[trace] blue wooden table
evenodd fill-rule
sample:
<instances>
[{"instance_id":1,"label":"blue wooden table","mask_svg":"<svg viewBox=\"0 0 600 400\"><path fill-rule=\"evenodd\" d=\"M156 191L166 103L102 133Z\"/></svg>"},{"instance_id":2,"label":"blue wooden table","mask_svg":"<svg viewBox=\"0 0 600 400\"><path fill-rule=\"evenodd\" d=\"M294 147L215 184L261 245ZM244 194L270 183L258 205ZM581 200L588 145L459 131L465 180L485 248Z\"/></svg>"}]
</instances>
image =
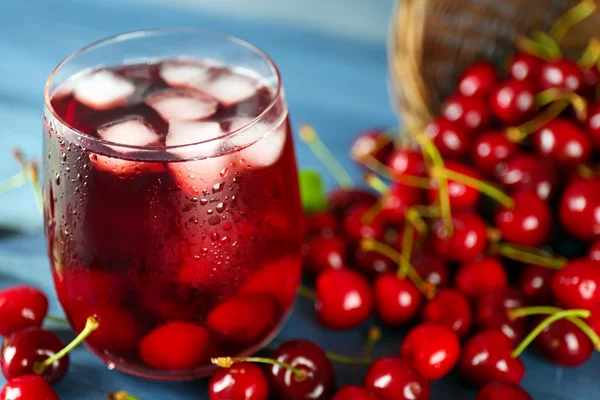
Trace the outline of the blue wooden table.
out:
<instances>
[{"instance_id":1,"label":"blue wooden table","mask_svg":"<svg viewBox=\"0 0 600 400\"><path fill-rule=\"evenodd\" d=\"M201 9L180 9L157 5L132 4L127 1L1 0L0 5L0 180L19 172L8 152L17 145L30 156L39 157L41 153L42 88L50 71L65 56L85 44L121 32L152 27L182 25L223 31L243 38L260 46L275 59L281 69L294 124L307 121L314 125L339 159L358 177L359 173L350 163L345 154L355 132L374 126L394 126L397 122L388 102L386 73L385 26L380 25L381 35L375 29L356 26L357 31L365 32L364 38L345 34L341 28L332 33L302 25L214 15ZM49 294L53 314L61 314L52 285L44 245L41 220L30 188L23 187L0 198L0 287L26 282L39 286ZM205 382L165 383L146 381L109 370L83 347L72 353L70 373L56 388L61 399L102 399L104 393L124 389L145 400L207 399ZM522 385L539 400L600 400L600 355L580 369L561 369L550 365L534 355L525 354L527 373ZM301 337L316 341L329 350L359 356L370 323L351 332L335 333L321 328L316 324L311 306L305 299L298 299L294 313L277 340ZM474 392L461 387L455 376L433 384L433 399L474 399ZM398 354L402 332L386 331L383 341L375 348L376 355ZM338 385L362 382L365 371L363 367L337 365ZM343 19L346 14L342 5L372 4L378 15L389 13L390 1L349 0L342 2L336 0L341 6L335 18ZM296 143L298 159L302 167L321 167L313 155L301 144ZM64 327L50 324L68 341L73 334ZM333 180L325 174L327 186L333 186Z\"/></svg>"}]
</instances>

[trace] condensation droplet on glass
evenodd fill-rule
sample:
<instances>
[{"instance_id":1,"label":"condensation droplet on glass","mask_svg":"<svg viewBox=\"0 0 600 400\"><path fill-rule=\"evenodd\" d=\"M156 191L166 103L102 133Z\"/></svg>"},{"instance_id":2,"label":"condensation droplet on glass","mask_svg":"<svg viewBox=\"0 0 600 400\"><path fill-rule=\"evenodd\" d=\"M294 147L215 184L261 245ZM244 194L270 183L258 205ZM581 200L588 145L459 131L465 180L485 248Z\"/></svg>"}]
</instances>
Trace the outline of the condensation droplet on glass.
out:
<instances>
[{"instance_id":1,"label":"condensation droplet on glass","mask_svg":"<svg viewBox=\"0 0 600 400\"><path fill-rule=\"evenodd\" d=\"M223 236L221 239L222 242L224 243L228 243L230 240L228 236Z\"/></svg>"},{"instance_id":2,"label":"condensation droplet on glass","mask_svg":"<svg viewBox=\"0 0 600 400\"><path fill-rule=\"evenodd\" d=\"M112 362L108 362L104 365L106 365L107 369L112 370L114 370L116 366L115 363Z\"/></svg>"},{"instance_id":3,"label":"condensation droplet on glass","mask_svg":"<svg viewBox=\"0 0 600 400\"><path fill-rule=\"evenodd\" d=\"M228 168L226 167L220 171L220 176L223 178L225 178L227 174L228 170Z\"/></svg>"},{"instance_id":4,"label":"condensation droplet on glass","mask_svg":"<svg viewBox=\"0 0 600 400\"><path fill-rule=\"evenodd\" d=\"M227 231L231 230L233 226L232 223L228 222L227 222L223 224L223 228L226 232Z\"/></svg>"},{"instance_id":5,"label":"condensation droplet on glass","mask_svg":"<svg viewBox=\"0 0 600 400\"><path fill-rule=\"evenodd\" d=\"M218 204L215 208L217 212L221 213L225 210L226 206L226 204L222 202Z\"/></svg>"},{"instance_id":6,"label":"condensation droplet on glass","mask_svg":"<svg viewBox=\"0 0 600 400\"><path fill-rule=\"evenodd\" d=\"M208 222L209 224L214 226L215 225L219 224L221 221L221 220L220 216L216 215L212 215L214 216L209 217Z\"/></svg>"},{"instance_id":7,"label":"condensation droplet on glass","mask_svg":"<svg viewBox=\"0 0 600 400\"><path fill-rule=\"evenodd\" d=\"M211 240L213 241L217 241L219 238L219 234L215 232L212 232L211 235Z\"/></svg>"},{"instance_id":8,"label":"condensation droplet on glass","mask_svg":"<svg viewBox=\"0 0 600 400\"><path fill-rule=\"evenodd\" d=\"M60 184L60 174L57 172L55 175L55 182L58 187Z\"/></svg>"},{"instance_id":9,"label":"condensation droplet on glass","mask_svg":"<svg viewBox=\"0 0 600 400\"><path fill-rule=\"evenodd\" d=\"M213 214L213 210L212 209L208 209L207 212L208 215L212 215Z\"/></svg>"},{"instance_id":10,"label":"condensation droplet on glass","mask_svg":"<svg viewBox=\"0 0 600 400\"><path fill-rule=\"evenodd\" d=\"M208 199L204 198L200 199L200 203L203 207L204 206L209 203Z\"/></svg>"},{"instance_id":11,"label":"condensation droplet on glass","mask_svg":"<svg viewBox=\"0 0 600 400\"><path fill-rule=\"evenodd\" d=\"M195 196L190 199L192 202L198 202L198 197L195 197Z\"/></svg>"},{"instance_id":12,"label":"condensation droplet on glass","mask_svg":"<svg viewBox=\"0 0 600 400\"><path fill-rule=\"evenodd\" d=\"M212 190L213 194L215 194L219 192L223 189L225 183L221 182L214 185L213 184Z\"/></svg>"},{"instance_id":13,"label":"condensation droplet on glass","mask_svg":"<svg viewBox=\"0 0 600 400\"><path fill-rule=\"evenodd\" d=\"M65 162L67 161L67 155L66 153L62 153L62 161Z\"/></svg>"},{"instance_id":14,"label":"condensation droplet on glass","mask_svg":"<svg viewBox=\"0 0 600 400\"><path fill-rule=\"evenodd\" d=\"M209 251L209 249L207 248L202 248L202 252L204 253L208 253Z\"/></svg>"},{"instance_id":15,"label":"condensation droplet on glass","mask_svg":"<svg viewBox=\"0 0 600 400\"><path fill-rule=\"evenodd\" d=\"M237 245L237 241L235 241L231 243L232 248L233 247L236 247Z\"/></svg>"}]
</instances>

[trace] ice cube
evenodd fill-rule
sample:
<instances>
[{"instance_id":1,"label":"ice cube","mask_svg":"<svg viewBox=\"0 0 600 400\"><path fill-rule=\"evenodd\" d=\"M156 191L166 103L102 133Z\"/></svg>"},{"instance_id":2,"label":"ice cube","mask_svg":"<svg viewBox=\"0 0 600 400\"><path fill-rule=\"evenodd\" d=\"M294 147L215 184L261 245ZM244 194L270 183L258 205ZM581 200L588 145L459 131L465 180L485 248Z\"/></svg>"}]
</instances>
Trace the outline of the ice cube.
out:
<instances>
[{"instance_id":1,"label":"ice cube","mask_svg":"<svg viewBox=\"0 0 600 400\"><path fill-rule=\"evenodd\" d=\"M238 135L234 135L230 140L235 147L245 147L249 141L251 145L236 153L239 158L245 160L245 163L251 167L266 167L275 163L280 157L285 145L287 134L285 121L278 124L269 124L259 121L248 127L247 130L241 131ZM230 130L238 129L248 123L248 119L240 119L232 123ZM252 143L255 139L259 139L253 143Z\"/></svg>"},{"instance_id":2,"label":"ice cube","mask_svg":"<svg viewBox=\"0 0 600 400\"><path fill-rule=\"evenodd\" d=\"M226 106L234 105L243 101L249 98L255 94L258 88L258 80L249 76L238 73L234 73L226 70L216 76L215 78L208 81L193 80L190 84L193 87L216 98L219 102Z\"/></svg>"},{"instance_id":3,"label":"ice cube","mask_svg":"<svg viewBox=\"0 0 600 400\"><path fill-rule=\"evenodd\" d=\"M195 81L199 83L208 80L211 74L210 71L211 65L190 61L168 61L161 64L159 73L162 79L169 85L173 87L187 87L191 81Z\"/></svg>"},{"instance_id":4,"label":"ice cube","mask_svg":"<svg viewBox=\"0 0 600 400\"><path fill-rule=\"evenodd\" d=\"M107 70L101 70L89 73L80 77L75 84L74 95L77 101L95 110L107 110L121 106L125 104L135 91L135 85L130 81Z\"/></svg>"},{"instance_id":5,"label":"ice cube","mask_svg":"<svg viewBox=\"0 0 600 400\"><path fill-rule=\"evenodd\" d=\"M168 163L168 167L181 190L188 195L196 197L200 195L204 190L211 191L225 181L229 168L231 168L232 159L230 155L225 154L195 161L195 160L180 162L172 162Z\"/></svg>"},{"instance_id":6,"label":"ice cube","mask_svg":"<svg viewBox=\"0 0 600 400\"><path fill-rule=\"evenodd\" d=\"M147 105L152 108L166 121L193 121L207 118L213 115L216 111L219 103L213 98L205 94L189 90L176 89L158 92L148 97L144 100Z\"/></svg>"}]
</instances>

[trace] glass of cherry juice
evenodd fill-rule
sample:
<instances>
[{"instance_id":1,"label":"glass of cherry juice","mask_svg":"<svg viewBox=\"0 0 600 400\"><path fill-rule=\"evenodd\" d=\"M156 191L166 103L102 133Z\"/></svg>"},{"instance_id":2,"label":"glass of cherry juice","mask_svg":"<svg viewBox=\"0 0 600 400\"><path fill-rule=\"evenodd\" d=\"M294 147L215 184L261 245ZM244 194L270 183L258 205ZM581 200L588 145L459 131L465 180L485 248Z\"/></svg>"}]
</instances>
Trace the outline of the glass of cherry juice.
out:
<instances>
[{"instance_id":1,"label":"glass of cherry juice","mask_svg":"<svg viewBox=\"0 0 600 400\"><path fill-rule=\"evenodd\" d=\"M188 29L167 29L129 33L98 42L73 53L54 70L45 87L43 198L48 251L58 297L74 330L81 331L88 316L97 316L101 326L88 337L87 346L111 368L152 379L189 379L209 374L211 356L249 355L264 346L276 334L290 312L300 278L301 208L290 124L279 72L269 56L250 44L231 36Z\"/></svg>"}]
</instances>

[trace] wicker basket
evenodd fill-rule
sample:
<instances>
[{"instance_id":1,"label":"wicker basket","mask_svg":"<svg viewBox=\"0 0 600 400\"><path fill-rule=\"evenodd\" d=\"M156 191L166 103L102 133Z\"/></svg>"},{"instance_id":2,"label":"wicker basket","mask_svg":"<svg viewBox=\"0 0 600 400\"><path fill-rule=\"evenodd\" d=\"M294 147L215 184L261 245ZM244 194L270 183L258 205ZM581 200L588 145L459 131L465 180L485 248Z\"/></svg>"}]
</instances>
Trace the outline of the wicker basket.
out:
<instances>
[{"instance_id":1,"label":"wicker basket","mask_svg":"<svg viewBox=\"0 0 600 400\"><path fill-rule=\"evenodd\" d=\"M423 126L438 112L441 101L451 92L460 73L467 65L478 59L486 59L501 63L514 48L516 34L530 35L535 30L547 31L558 16L581 1L579 0L398 0L390 29L388 53L391 84L391 96L406 126ZM597 9L593 15L571 29L561 44L566 51L584 49L591 37L599 36L600 13Z\"/></svg>"}]
</instances>

